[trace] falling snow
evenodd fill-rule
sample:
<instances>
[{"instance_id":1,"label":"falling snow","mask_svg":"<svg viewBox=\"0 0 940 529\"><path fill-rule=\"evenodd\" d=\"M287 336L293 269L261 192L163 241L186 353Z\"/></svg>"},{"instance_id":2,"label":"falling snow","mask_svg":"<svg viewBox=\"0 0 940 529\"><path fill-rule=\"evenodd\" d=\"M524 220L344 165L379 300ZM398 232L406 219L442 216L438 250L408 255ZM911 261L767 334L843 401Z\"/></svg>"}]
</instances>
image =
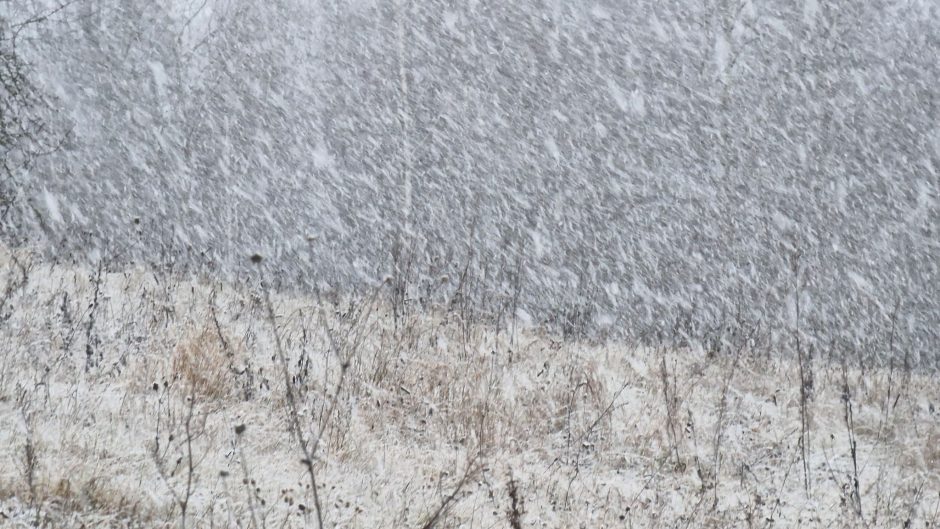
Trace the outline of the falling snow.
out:
<instances>
[{"instance_id":1,"label":"falling snow","mask_svg":"<svg viewBox=\"0 0 940 529\"><path fill-rule=\"evenodd\" d=\"M786 300L795 294L794 258L815 304L800 315L814 343L855 346L890 332L896 305L903 348L933 364L940 330L940 238L938 92L940 77L936 3L878 3L641 1L625 5L607 2L359 2L246 1L107 0L74 3L18 36L35 85L47 101L46 124L68 137L50 152L15 170L15 202L2 219L5 239L39 245L57 258L83 261L93 248L110 263L150 262L241 281L252 274L246 255L264 254L264 274L286 288L357 290L412 267L414 299L438 284L431 297L450 298L465 268L482 279L476 298L484 305L512 297L513 273L522 271L518 304L538 322L549 323L578 306L593 329L636 338L689 318L685 331L694 336L735 316L776 329L790 329ZM56 5L39 1L3 3L0 15L19 21Z\"/></svg>"}]
</instances>

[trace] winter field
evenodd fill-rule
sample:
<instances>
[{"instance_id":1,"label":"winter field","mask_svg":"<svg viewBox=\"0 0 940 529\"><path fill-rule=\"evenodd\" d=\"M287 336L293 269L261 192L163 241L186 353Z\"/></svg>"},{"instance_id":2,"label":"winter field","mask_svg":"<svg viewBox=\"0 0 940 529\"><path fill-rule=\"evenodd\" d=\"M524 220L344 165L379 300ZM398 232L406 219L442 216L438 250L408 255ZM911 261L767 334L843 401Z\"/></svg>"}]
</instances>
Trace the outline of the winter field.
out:
<instances>
[{"instance_id":1,"label":"winter field","mask_svg":"<svg viewBox=\"0 0 940 529\"><path fill-rule=\"evenodd\" d=\"M394 314L382 293L357 299L303 297L132 267L116 270L51 264L26 251L3 249L0 339L0 527L319 527L417 527L933 527L940 522L940 386L937 377L895 367L861 369L821 355L803 365L766 349L755 333L720 351L564 340L535 328L499 324L456 303L433 310Z\"/></svg>"},{"instance_id":2,"label":"winter field","mask_svg":"<svg viewBox=\"0 0 940 529\"><path fill-rule=\"evenodd\" d=\"M940 524L940 28L940 3L927 0L511 0L0 0L0 527L281 528L774 527L925 528Z\"/></svg>"}]
</instances>

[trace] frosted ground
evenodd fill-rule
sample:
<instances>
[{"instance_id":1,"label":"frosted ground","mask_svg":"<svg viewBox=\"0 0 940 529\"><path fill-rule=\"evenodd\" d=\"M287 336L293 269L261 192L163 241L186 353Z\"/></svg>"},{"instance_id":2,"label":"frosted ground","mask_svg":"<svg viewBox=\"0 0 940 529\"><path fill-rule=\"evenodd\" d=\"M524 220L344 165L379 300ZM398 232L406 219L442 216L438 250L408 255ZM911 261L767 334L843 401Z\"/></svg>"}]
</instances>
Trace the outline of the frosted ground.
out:
<instances>
[{"instance_id":1,"label":"frosted ground","mask_svg":"<svg viewBox=\"0 0 940 529\"><path fill-rule=\"evenodd\" d=\"M940 334L940 5L930 1L705 0L573 1L315 0L13 0L0 3L0 525L64 527L324 527L933 527L938 522L938 378Z\"/></svg>"},{"instance_id":2,"label":"frosted ground","mask_svg":"<svg viewBox=\"0 0 940 529\"><path fill-rule=\"evenodd\" d=\"M699 348L637 348L566 340L529 328L513 330L466 320L460 311L413 314L395 321L387 305L372 298L357 302L308 298L156 273L140 267L110 271L44 264L34 256L4 252L0 263L7 290L0 329L0 526L19 527L317 527L311 483L291 429L285 378L289 383L306 440L321 439L313 463L325 527L934 527L940 520L940 388L936 377L897 369L859 369L819 359L806 366L812 381L803 407L798 364L773 354L752 338L717 356Z\"/></svg>"}]
</instances>

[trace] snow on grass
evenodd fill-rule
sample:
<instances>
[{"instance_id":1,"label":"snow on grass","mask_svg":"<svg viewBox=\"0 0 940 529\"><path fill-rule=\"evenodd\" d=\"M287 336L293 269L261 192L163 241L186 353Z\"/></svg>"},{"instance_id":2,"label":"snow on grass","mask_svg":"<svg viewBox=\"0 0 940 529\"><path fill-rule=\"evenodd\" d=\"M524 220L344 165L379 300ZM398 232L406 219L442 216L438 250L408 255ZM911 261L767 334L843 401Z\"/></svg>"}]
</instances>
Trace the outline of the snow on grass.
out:
<instances>
[{"instance_id":1,"label":"snow on grass","mask_svg":"<svg viewBox=\"0 0 940 529\"><path fill-rule=\"evenodd\" d=\"M935 525L940 519L940 382L933 376L896 369L860 369L815 360L810 391L807 478L801 457L800 392L797 366L780 355L754 350L709 355L699 348L673 349L564 341L534 327L509 335L446 310L410 315L397 323L379 299L320 300L153 272L144 268L104 271L43 263L29 253L1 250L0 273L0 525L15 527L317 527L310 479L292 431L279 340L304 438L320 438L313 464L325 527L890 527ZM340 385L344 360L350 364Z\"/></svg>"}]
</instances>

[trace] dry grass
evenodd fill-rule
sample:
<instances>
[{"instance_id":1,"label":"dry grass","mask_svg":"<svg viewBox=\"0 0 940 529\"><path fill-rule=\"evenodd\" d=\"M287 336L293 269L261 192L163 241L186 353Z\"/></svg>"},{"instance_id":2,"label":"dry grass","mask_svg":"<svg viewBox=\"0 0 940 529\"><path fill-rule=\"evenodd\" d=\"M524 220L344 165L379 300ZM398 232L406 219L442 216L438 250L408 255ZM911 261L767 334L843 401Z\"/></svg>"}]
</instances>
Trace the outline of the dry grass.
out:
<instances>
[{"instance_id":1,"label":"dry grass","mask_svg":"<svg viewBox=\"0 0 940 529\"><path fill-rule=\"evenodd\" d=\"M237 391L229 369L231 362L223 348L223 344L213 329L207 326L181 340L174 349L172 355L170 372L172 379L182 381L185 386L185 393L203 399L217 400L232 396Z\"/></svg>"},{"instance_id":2,"label":"dry grass","mask_svg":"<svg viewBox=\"0 0 940 529\"><path fill-rule=\"evenodd\" d=\"M103 275L95 335L95 363L88 368L84 328L94 271L35 264L9 301L16 308L0 330L0 412L0 512L19 523L39 519L52 528L131 524L147 527L180 526L180 498L188 493L187 527L315 527L310 487L289 432L290 421L275 344L280 341L304 437L323 436L312 465L319 479L326 527L449 527L892 527L936 525L940 478L940 382L929 374L847 369L856 438L861 517L852 507L853 463L845 421L841 366L816 365L814 395L808 406L810 490L804 490L800 457L800 391L796 365L782 358L744 353L738 362L694 348L683 350L587 344L557 339L538 329L521 330L511 345L506 333L448 312L395 315L376 299L318 301L271 293L272 327L260 292L153 274L141 269ZM29 434L36 451L33 492L27 485L23 453ZM2 256L0 281L22 276L6 254ZM342 358L350 359L344 383L339 385Z\"/></svg>"}]
</instances>

